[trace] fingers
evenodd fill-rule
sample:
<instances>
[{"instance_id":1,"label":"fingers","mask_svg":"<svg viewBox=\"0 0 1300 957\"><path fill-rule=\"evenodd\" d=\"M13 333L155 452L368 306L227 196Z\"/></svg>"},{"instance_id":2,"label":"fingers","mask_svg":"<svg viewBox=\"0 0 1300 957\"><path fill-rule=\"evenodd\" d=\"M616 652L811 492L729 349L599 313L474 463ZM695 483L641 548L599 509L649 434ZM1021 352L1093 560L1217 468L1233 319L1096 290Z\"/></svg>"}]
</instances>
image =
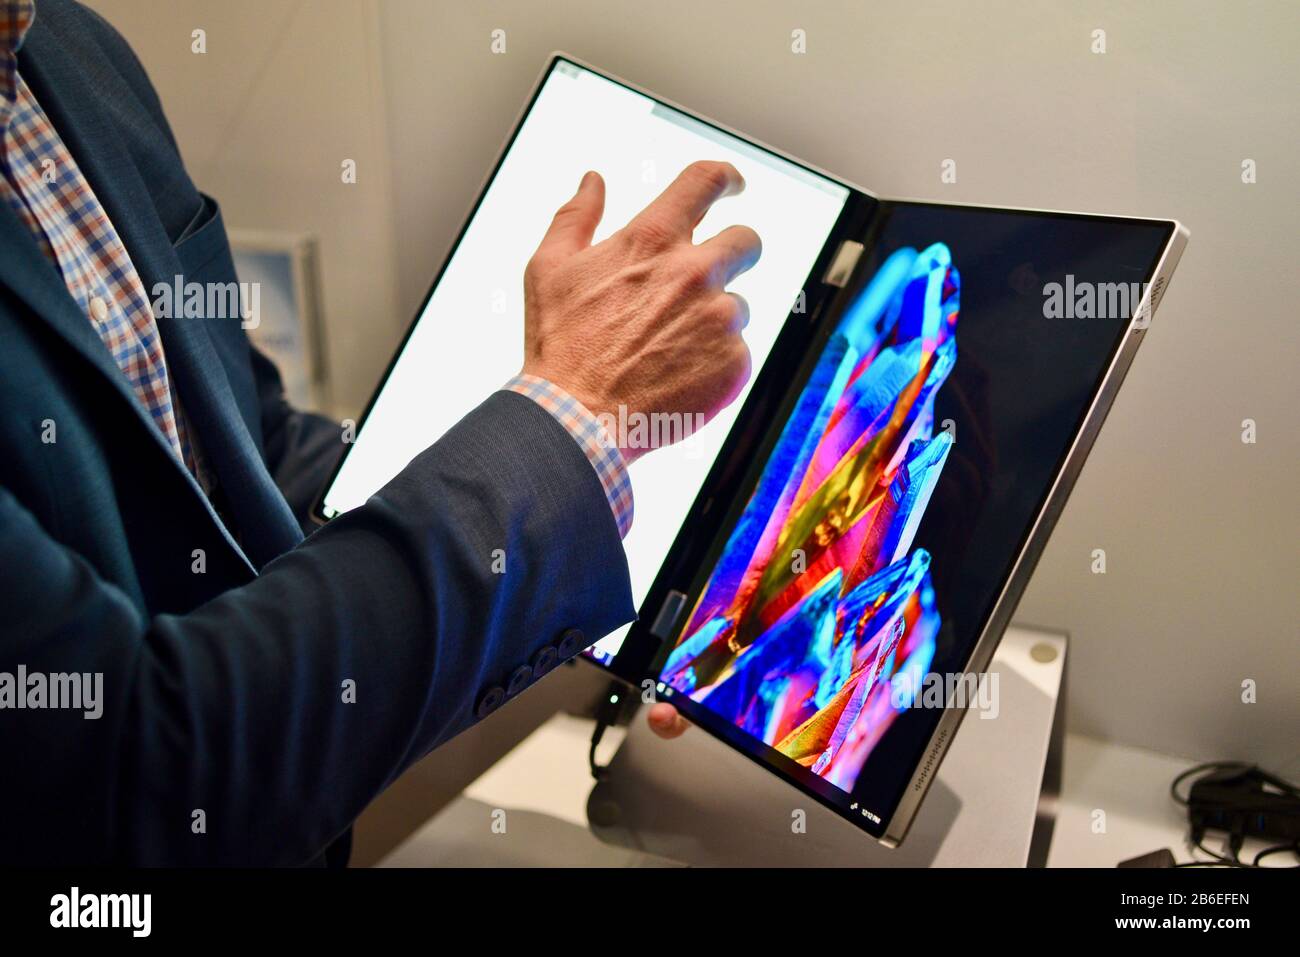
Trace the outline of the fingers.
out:
<instances>
[{"instance_id":1,"label":"fingers","mask_svg":"<svg viewBox=\"0 0 1300 957\"><path fill-rule=\"evenodd\" d=\"M733 347L732 354L722 373L728 385L728 390L723 407L731 403L743 390L752 373L752 355L742 337L736 337Z\"/></svg>"},{"instance_id":2,"label":"fingers","mask_svg":"<svg viewBox=\"0 0 1300 957\"><path fill-rule=\"evenodd\" d=\"M713 203L725 196L739 193L744 187L744 180L732 164L718 161L698 161L687 166L669 186L629 224L631 228L645 230L668 241L687 239Z\"/></svg>"},{"instance_id":3,"label":"fingers","mask_svg":"<svg viewBox=\"0 0 1300 957\"><path fill-rule=\"evenodd\" d=\"M650 709L647 716L647 721L650 728L657 736L666 739L671 739L679 737L690 727L690 723L684 718L670 705L666 703L656 703Z\"/></svg>"},{"instance_id":4,"label":"fingers","mask_svg":"<svg viewBox=\"0 0 1300 957\"><path fill-rule=\"evenodd\" d=\"M748 304L744 297L736 293L726 291L722 296L724 313L727 320L727 326L730 331L740 332L748 325L750 313Z\"/></svg>"},{"instance_id":5,"label":"fingers","mask_svg":"<svg viewBox=\"0 0 1300 957\"><path fill-rule=\"evenodd\" d=\"M594 171L588 171L583 177L575 196L557 211L538 249L538 253L564 255L576 252L591 245L592 237L603 215L605 198L605 185L602 177Z\"/></svg>"},{"instance_id":6,"label":"fingers","mask_svg":"<svg viewBox=\"0 0 1300 957\"><path fill-rule=\"evenodd\" d=\"M762 243L758 234L749 226L735 225L723 230L715 236L697 246L698 254L706 259L713 274L721 285L725 285L756 264L762 254Z\"/></svg>"}]
</instances>

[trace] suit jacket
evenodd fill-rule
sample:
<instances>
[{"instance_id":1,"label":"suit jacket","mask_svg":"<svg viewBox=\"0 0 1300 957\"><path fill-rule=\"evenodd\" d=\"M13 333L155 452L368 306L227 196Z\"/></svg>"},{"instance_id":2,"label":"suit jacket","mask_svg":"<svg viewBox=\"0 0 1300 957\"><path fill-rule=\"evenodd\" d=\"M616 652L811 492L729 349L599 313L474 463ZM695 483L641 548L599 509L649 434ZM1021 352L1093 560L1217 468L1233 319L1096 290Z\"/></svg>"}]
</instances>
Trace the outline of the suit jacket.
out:
<instances>
[{"instance_id":1,"label":"suit jacket","mask_svg":"<svg viewBox=\"0 0 1300 957\"><path fill-rule=\"evenodd\" d=\"M195 436L219 484L215 507L167 445L25 226L6 206L0 214L0 672L103 674L103 716L88 720L80 710L0 709L0 862L298 864L311 861L343 834L365 805L409 765L634 613L622 544L601 484L577 443L544 409L514 393L495 393L365 504L304 539L308 508L342 445L336 425L287 407L276 370L247 341L238 319L158 319L168 367ZM155 93L128 45L99 16L67 0L41 0L18 65L120 233L147 290L160 282L234 283L236 277L219 209L189 179Z\"/></svg>"}]
</instances>

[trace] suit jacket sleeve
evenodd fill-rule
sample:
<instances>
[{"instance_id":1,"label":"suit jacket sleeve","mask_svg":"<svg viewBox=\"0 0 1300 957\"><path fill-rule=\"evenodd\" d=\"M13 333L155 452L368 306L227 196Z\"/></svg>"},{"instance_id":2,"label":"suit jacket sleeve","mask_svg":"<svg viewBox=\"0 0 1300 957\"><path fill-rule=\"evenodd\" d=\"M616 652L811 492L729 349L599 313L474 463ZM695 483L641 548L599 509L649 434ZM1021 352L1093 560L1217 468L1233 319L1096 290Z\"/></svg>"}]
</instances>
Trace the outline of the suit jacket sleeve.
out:
<instances>
[{"instance_id":1,"label":"suit jacket sleeve","mask_svg":"<svg viewBox=\"0 0 1300 957\"><path fill-rule=\"evenodd\" d=\"M360 508L345 514L266 567L258 578L185 615L143 619L131 602L78 555L52 539L14 497L0 487L0 592L12 598L0 636L0 659L39 672L103 674L102 717L88 721L80 710L9 710L0 740L0 765L21 773L22 783L0 789L0 819L11 823L3 857L49 862L298 864L316 857L391 780L431 749L473 722L485 689L505 687L570 629L580 629L587 644L634 616L620 537L601 487L582 451L550 414L523 396L498 391Z\"/></svg>"}]
</instances>

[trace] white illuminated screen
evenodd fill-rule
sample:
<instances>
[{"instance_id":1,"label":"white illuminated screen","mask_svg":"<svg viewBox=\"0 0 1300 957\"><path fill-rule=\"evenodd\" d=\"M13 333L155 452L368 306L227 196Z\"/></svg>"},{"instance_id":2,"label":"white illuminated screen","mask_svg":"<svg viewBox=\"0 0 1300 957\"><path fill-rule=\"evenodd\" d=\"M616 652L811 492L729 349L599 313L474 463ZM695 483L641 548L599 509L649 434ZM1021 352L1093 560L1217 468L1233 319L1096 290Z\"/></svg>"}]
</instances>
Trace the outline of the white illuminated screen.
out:
<instances>
[{"instance_id":1,"label":"white illuminated screen","mask_svg":"<svg viewBox=\"0 0 1300 957\"><path fill-rule=\"evenodd\" d=\"M556 61L362 427L323 504L329 518L360 505L487 396L520 371L523 357L523 271L557 209L573 195L585 170L594 169L606 180L606 211L594 238L597 242L616 231L656 197L688 163L702 159L731 161L747 182L744 193L718 201L695 230L696 243L735 223L746 224L758 231L764 247L759 263L728 286L748 301L752 317L745 333L756 371L763 363L847 198L848 189L571 63ZM625 543L634 598L640 606L748 392L748 385L735 402L686 443L648 453L630 467L636 516ZM616 653L626 628L601 640L594 650L601 659Z\"/></svg>"}]
</instances>

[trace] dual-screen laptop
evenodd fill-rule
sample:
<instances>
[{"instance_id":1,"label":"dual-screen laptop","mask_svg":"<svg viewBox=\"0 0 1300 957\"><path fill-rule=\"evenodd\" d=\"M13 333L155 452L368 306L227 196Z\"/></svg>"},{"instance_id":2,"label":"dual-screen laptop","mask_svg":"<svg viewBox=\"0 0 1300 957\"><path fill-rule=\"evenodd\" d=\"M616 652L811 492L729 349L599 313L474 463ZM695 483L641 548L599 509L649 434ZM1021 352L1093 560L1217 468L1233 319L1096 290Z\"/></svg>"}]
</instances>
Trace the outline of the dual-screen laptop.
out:
<instances>
[{"instance_id":1,"label":"dual-screen laptop","mask_svg":"<svg viewBox=\"0 0 1300 957\"><path fill-rule=\"evenodd\" d=\"M523 271L557 210L589 168L606 180L606 206L596 242L627 223L695 159L729 160L747 181L744 193L717 202L695 231L698 242L737 222L755 228L764 242L760 262L730 285L751 307L745 335L757 371L737 400L708 425L630 465L636 519L624 542L639 619L590 648L588 659L631 684L648 683L698 725L888 845L901 841L965 712L951 699L936 705L928 689L986 669L1187 242L1187 231L1174 221L884 199L561 54L552 57L316 508L323 522L361 504L523 365Z\"/></svg>"}]
</instances>

